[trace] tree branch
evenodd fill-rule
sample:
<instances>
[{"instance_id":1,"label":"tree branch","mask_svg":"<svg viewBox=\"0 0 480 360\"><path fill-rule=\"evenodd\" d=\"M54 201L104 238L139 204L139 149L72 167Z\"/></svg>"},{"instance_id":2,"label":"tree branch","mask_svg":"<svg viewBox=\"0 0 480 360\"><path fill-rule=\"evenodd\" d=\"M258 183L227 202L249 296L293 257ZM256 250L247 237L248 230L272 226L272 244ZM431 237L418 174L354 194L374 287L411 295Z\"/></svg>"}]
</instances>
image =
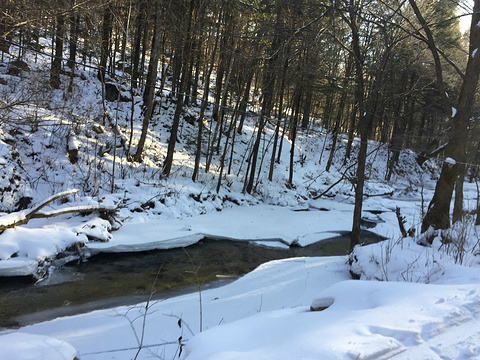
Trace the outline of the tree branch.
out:
<instances>
[{"instance_id":1,"label":"tree branch","mask_svg":"<svg viewBox=\"0 0 480 360\"><path fill-rule=\"evenodd\" d=\"M43 208L55 200L72 194L78 193L79 189L75 189L69 190L54 195L40 203L39 205L32 209L13 213L0 217L0 235L4 230L27 224L31 219L40 218L48 218L70 213L81 213L98 211L103 212L108 212L115 211L118 207L120 203L108 206L92 205L68 207L61 209L57 209L50 211L39 211Z\"/></svg>"}]
</instances>

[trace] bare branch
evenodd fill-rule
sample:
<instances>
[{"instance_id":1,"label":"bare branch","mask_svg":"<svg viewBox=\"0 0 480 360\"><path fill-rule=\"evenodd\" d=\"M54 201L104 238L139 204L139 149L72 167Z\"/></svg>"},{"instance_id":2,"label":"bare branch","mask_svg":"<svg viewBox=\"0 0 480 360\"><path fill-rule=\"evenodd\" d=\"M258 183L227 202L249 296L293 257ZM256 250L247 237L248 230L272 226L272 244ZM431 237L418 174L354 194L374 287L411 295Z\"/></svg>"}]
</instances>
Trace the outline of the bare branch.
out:
<instances>
[{"instance_id":1,"label":"bare branch","mask_svg":"<svg viewBox=\"0 0 480 360\"><path fill-rule=\"evenodd\" d=\"M98 211L101 212L111 212L116 210L119 206L120 202L115 205L105 205L107 206L96 205L76 206L42 212L40 210L55 200L72 194L78 193L79 189L72 189L74 190L69 190L56 194L45 200L33 209L13 213L0 217L0 233L7 229L13 228L17 226L27 224L31 219L40 218L48 218L70 213L81 213Z\"/></svg>"}]
</instances>

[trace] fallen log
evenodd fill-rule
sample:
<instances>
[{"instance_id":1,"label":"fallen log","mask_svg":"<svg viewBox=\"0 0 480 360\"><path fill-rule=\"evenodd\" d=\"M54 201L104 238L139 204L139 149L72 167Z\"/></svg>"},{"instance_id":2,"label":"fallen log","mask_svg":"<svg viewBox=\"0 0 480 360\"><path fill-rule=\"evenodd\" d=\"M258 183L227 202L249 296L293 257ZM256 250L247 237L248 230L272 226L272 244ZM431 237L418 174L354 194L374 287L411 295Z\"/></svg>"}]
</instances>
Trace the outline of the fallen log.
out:
<instances>
[{"instance_id":1,"label":"fallen log","mask_svg":"<svg viewBox=\"0 0 480 360\"><path fill-rule=\"evenodd\" d=\"M75 206L62 208L49 211L42 211L40 210L55 200L72 194L78 193L79 189L72 189L74 190L69 190L56 194L45 200L33 209L29 209L16 212L0 217L0 234L5 230L21 225L25 225L32 219L56 217L57 216L69 213L82 213L98 211L99 212L112 212L116 210L120 203L113 205L103 205L99 204L95 205Z\"/></svg>"}]
</instances>

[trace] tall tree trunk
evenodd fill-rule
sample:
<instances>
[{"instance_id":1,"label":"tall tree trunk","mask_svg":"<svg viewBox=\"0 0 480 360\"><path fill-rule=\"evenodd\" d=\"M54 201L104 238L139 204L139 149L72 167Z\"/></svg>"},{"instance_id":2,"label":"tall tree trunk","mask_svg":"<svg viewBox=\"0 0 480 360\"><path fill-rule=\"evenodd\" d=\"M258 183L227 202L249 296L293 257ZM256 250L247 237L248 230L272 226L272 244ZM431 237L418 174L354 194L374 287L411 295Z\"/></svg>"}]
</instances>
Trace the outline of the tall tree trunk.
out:
<instances>
[{"instance_id":1,"label":"tall tree trunk","mask_svg":"<svg viewBox=\"0 0 480 360\"><path fill-rule=\"evenodd\" d=\"M218 179L217 184L216 192L219 193L221 187L223 172L224 170L225 160L228 148L228 144L230 139L231 134L234 133L234 130L238 116L237 117L235 113L233 113L229 128L227 131L227 135L224 146L223 153L220 159L220 166ZM232 142L232 150L234 145L233 140Z\"/></svg>"},{"instance_id":2,"label":"tall tree trunk","mask_svg":"<svg viewBox=\"0 0 480 360\"><path fill-rule=\"evenodd\" d=\"M77 35L78 23L79 19L78 15L72 14L69 19L70 25L70 29L69 52L69 59L67 63L67 66L71 69L69 70L73 71L75 64L76 55L77 49L78 33ZM75 3L75 0L72 0L72 7Z\"/></svg>"},{"instance_id":3,"label":"tall tree trunk","mask_svg":"<svg viewBox=\"0 0 480 360\"><path fill-rule=\"evenodd\" d=\"M275 67L277 66L278 54L278 50L281 45L281 40L277 33L272 42L270 52L270 57L265 66L264 73L264 77L262 86L263 94L263 99L261 113L258 122L258 126L257 133L252 152L250 167L251 167L249 179L247 183L246 190L247 194L252 192L255 180L256 167L257 159L259 154L260 144L263 134L263 130L266 122L266 118L269 117L272 107L273 94L275 86ZM280 27L281 19L282 16L278 10L277 15L277 31Z\"/></svg>"},{"instance_id":4,"label":"tall tree trunk","mask_svg":"<svg viewBox=\"0 0 480 360\"><path fill-rule=\"evenodd\" d=\"M357 94L355 94L355 102L352 107L350 115L350 120L348 128L348 138L345 153L344 163L346 164L347 160L350 159L352 146L353 143L355 130L357 125L356 122L357 115L358 111L358 101L356 98Z\"/></svg>"},{"instance_id":5,"label":"tall tree trunk","mask_svg":"<svg viewBox=\"0 0 480 360\"><path fill-rule=\"evenodd\" d=\"M207 74L204 80L204 89L200 112L198 120L198 126L197 139L194 169L192 179L195 182L197 178L199 169L201 156L202 146L202 141L203 123L205 111L207 107L208 102L208 98L210 90L210 81L213 70L217 50L218 46L219 36L216 36L215 41L214 47L212 53L210 63ZM219 35L220 22L218 18L217 23L217 35Z\"/></svg>"},{"instance_id":6,"label":"tall tree trunk","mask_svg":"<svg viewBox=\"0 0 480 360\"><path fill-rule=\"evenodd\" d=\"M215 150L215 143L217 143L216 150L217 148L217 153L220 149L220 144L224 119L224 114L228 98L230 77L234 61L233 56L231 56L229 60L228 68L225 74L226 77L223 86L222 97L221 95L222 100L220 105L217 104L215 105L218 109L217 120L213 136L206 163L206 167L205 171L208 172L212 163Z\"/></svg>"},{"instance_id":7,"label":"tall tree trunk","mask_svg":"<svg viewBox=\"0 0 480 360\"><path fill-rule=\"evenodd\" d=\"M275 163L275 158L277 149L277 145L279 136L280 126L282 120L283 112L283 103L285 83L286 79L286 75L288 67L288 58L284 63L281 81L279 92L278 110L276 128L275 126L274 140L271 157L270 161L269 174L268 178L271 182L273 179L273 174Z\"/></svg>"},{"instance_id":8,"label":"tall tree trunk","mask_svg":"<svg viewBox=\"0 0 480 360\"><path fill-rule=\"evenodd\" d=\"M470 30L469 43L469 55L464 79L458 101L456 112L454 110L451 129L449 133L449 140L445 154L447 158L452 160L445 161L439 178L437 182L433 198L429 205L427 213L424 218L422 224L421 231L425 233L431 226L435 229L444 229L450 227L450 207L454 185L458 178L459 168L465 161L465 152L468 124L470 118L480 70L480 55L476 53L480 46L480 27L477 25L480 21L480 0L475 0L474 5Z\"/></svg>"},{"instance_id":9,"label":"tall tree trunk","mask_svg":"<svg viewBox=\"0 0 480 360\"><path fill-rule=\"evenodd\" d=\"M194 37L193 29L195 28L196 12L196 0L190 0L189 15L187 30L187 35L184 47L183 54L183 68L182 82L184 82L183 87L183 92L185 93L184 102L187 106L190 104L190 90L192 86L193 69L193 65L195 60L194 43Z\"/></svg>"},{"instance_id":10,"label":"tall tree trunk","mask_svg":"<svg viewBox=\"0 0 480 360\"><path fill-rule=\"evenodd\" d=\"M357 93L359 117L359 130L361 141L357 161L357 165L355 195L355 202L352 231L350 244L351 250L360 243L361 218L362 212L365 177L365 169L367 153L368 139L379 104L384 72L390 52L391 48L387 42L388 38L385 34L386 30L385 27L378 28L384 37L385 43L385 48L372 80L371 90L366 98L364 79L363 57L361 53L359 33L358 34L357 16L356 12L358 8L355 0L350 0L350 26L352 33L352 47L355 64L357 85L356 89Z\"/></svg>"},{"instance_id":11,"label":"tall tree trunk","mask_svg":"<svg viewBox=\"0 0 480 360\"><path fill-rule=\"evenodd\" d=\"M78 15L72 14L69 19L70 25L70 29L69 52L69 57L67 65L70 69L70 80L69 85L67 91L72 93L73 89L73 86L75 70L78 36L77 32L79 19ZM75 4L75 0L72 0L72 6L76 5Z\"/></svg>"},{"instance_id":12,"label":"tall tree trunk","mask_svg":"<svg viewBox=\"0 0 480 360\"><path fill-rule=\"evenodd\" d=\"M340 102L338 106L335 122L335 124L332 135L332 142L328 161L326 166L325 171L329 172L330 169L333 163L333 158L335 151L338 134L342 121L343 114L345 110L345 105L347 97L347 85L353 71L353 64L352 55L348 55L347 64L346 64L343 84L341 97L340 98Z\"/></svg>"},{"instance_id":13,"label":"tall tree trunk","mask_svg":"<svg viewBox=\"0 0 480 360\"><path fill-rule=\"evenodd\" d=\"M148 131L149 124L153 113L153 101L155 93L155 88L157 80L158 68L158 62L160 55L160 43L161 37L159 36L161 29L161 8L158 2L156 4L155 24L152 42L152 46L146 83L143 97L144 103L144 110L145 112L143 121L142 130L136 152L134 156L134 161L141 162L144 147Z\"/></svg>"},{"instance_id":14,"label":"tall tree trunk","mask_svg":"<svg viewBox=\"0 0 480 360\"><path fill-rule=\"evenodd\" d=\"M251 86L254 74L253 70L252 70L248 78L245 89L244 88L244 93L240 107L239 112L240 110L240 121L236 131L237 131L237 133L241 135L242 134L244 121L246 117L248 101L250 96Z\"/></svg>"},{"instance_id":15,"label":"tall tree trunk","mask_svg":"<svg viewBox=\"0 0 480 360\"><path fill-rule=\"evenodd\" d=\"M59 15L56 19L55 42L55 50L54 57L51 63L50 78L50 84L52 88L57 89L60 87L60 76L61 66L63 54L63 48L64 26L64 15Z\"/></svg>"},{"instance_id":16,"label":"tall tree trunk","mask_svg":"<svg viewBox=\"0 0 480 360\"><path fill-rule=\"evenodd\" d=\"M368 126L366 117L364 100L365 92L363 64L363 59L360 48L360 40L358 32L355 0L350 0L350 26L352 34L352 54L354 58L356 79L356 90L355 98L359 116L359 129L361 140L358 156L358 160L355 193L355 201L352 230L350 242L351 251L356 245L360 243L360 227L363 201L363 195L365 176L365 168L368 140Z\"/></svg>"},{"instance_id":17,"label":"tall tree trunk","mask_svg":"<svg viewBox=\"0 0 480 360\"><path fill-rule=\"evenodd\" d=\"M103 83L105 80L107 61L108 61L110 48L112 31L113 27L113 16L111 10L110 5L106 5L104 9L103 21L102 28L101 53L101 57L97 76L99 80Z\"/></svg>"},{"instance_id":18,"label":"tall tree trunk","mask_svg":"<svg viewBox=\"0 0 480 360\"><path fill-rule=\"evenodd\" d=\"M131 72L132 80L132 85L135 89L137 87L137 83L139 76L139 71L141 50L142 38L142 34L146 27L145 22L145 13L144 9L145 3L143 0L139 0L137 16L135 22L135 31L133 48L132 59L132 74Z\"/></svg>"},{"instance_id":19,"label":"tall tree trunk","mask_svg":"<svg viewBox=\"0 0 480 360\"><path fill-rule=\"evenodd\" d=\"M294 99L293 111L291 119L290 137L291 143L290 153L289 170L289 174L288 183L292 188L293 186L294 165L295 145L296 137L297 133L298 121L299 116L302 92L301 84L297 85L296 95Z\"/></svg>"},{"instance_id":20,"label":"tall tree trunk","mask_svg":"<svg viewBox=\"0 0 480 360\"><path fill-rule=\"evenodd\" d=\"M313 89L311 85L307 87L307 92L305 97L305 101L303 111L303 116L301 124L303 129L308 129L310 121L311 103L312 105Z\"/></svg>"},{"instance_id":21,"label":"tall tree trunk","mask_svg":"<svg viewBox=\"0 0 480 360\"><path fill-rule=\"evenodd\" d=\"M187 84L188 65L191 54L192 32L192 28L194 20L194 16L195 0L190 0L190 6L189 17L186 36L183 48L183 51L181 51L177 54L180 58L181 77L177 86L178 91L177 95L176 106L169 139L166 157L163 165L162 176L169 177L173 163L173 158L178 135L178 129L179 127L181 114L183 110L184 102L186 97L184 95ZM181 49L179 45L177 49Z\"/></svg>"},{"instance_id":22,"label":"tall tree trunk","mask_svg":"<svg viewBox=\"0 0 480 360\"><path fill-rule=\"evenodd\" d=\"M466 168L465 164L461 164L459 167L459 173L457 179L455 183L455 195L453 211L452 218L452 223L459 221L463 218L464 213L463 212L463 198L464 180L465 176Z\"/></svg>"}]
</instances>

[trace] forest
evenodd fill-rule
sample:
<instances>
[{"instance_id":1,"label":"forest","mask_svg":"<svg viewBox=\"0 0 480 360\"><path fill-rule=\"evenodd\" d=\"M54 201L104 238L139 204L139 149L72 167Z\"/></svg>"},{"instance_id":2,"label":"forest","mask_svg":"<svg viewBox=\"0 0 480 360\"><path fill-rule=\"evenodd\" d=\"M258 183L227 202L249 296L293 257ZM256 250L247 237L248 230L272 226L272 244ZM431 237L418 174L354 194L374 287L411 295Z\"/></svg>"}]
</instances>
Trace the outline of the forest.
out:
<instances>
[{"instance_id":1,"label":"forest","mask_svg":"<svg viewBox=\"0 0 480 360\"><path fill-rule=\"evenodd\" d=\"M480 144L478 80L480 72L480 0L1 0L0 9L0 358L97 359L299 359L480 359L480 271Z\"/></svg>"},{"instance_id":2,"label":"forest","mask_svg":"<svg viewBox=\"0 0 480 360\"><path fill-rule=\"evenodd\" d=\"M101 84L102 114L92 122L113 128L114 144L106 144L97 151L98 156L113 152L111 189L113 193L117 156L130 164L145 162L145 146L149 131L162 111L174 108L170 117L168 147L153 160L161 169L159 177L166 180L170 176L179 137L185 121L197 129L190 144L195 157L190 179L197 181L201 171L214 173L218 192L232 169L237 134L242 134L246 118L254 119L254 131L242 161L243 193L254 194L262 168L268 168L268 180L272 180L284 146L290 146L290 167L287 187L294 188L294 157L297 134L327 132L332 140L327 150L330 155L323 169L328 172L332 166L344 166L343 174L355 188L355 205L352 246L359 243L359 236L368 140L388 144L389 154L385 182L391 180L403 148L415 151L419 165L432 158L445 159L434 197L423 220L422 232L432 226L437 229L450 227L449 205L455 188L454 222L462 217L462 185L465 178L470 181L477 180L480 148L476 119L478 111L476 92L480 62L475 54L480 44L478 25L462 34L459 26L461 17L473 14L471 24L477 24L480 17L476 9L480 4L447 0L336 0L328 1L278 0L188 0L28 1L6 0L1 4L0 39L2 63L8 54L8 74L19 74L29 66L24 56L46 56L50 64L41 90L44 94L59 88L66 98L74 96L74 88L86 70L93 71ZM16 128L12 109L39 99L31 94L4 94L0 104L2 126ZM67 133L70 162L76 161L75 133L82 124L72 115L73 130ZM340 139L346 143L343 159L335 157ZM355 159L351 162L353 142L356 137L361 141ZM265 140L266 128L273 129L274 136ZM123 102L123 111L111 104ZM134 132L134 126L140 124L141 132ZM265 141L270 151L267 159Z\"/></svg>"}]
</instances>

